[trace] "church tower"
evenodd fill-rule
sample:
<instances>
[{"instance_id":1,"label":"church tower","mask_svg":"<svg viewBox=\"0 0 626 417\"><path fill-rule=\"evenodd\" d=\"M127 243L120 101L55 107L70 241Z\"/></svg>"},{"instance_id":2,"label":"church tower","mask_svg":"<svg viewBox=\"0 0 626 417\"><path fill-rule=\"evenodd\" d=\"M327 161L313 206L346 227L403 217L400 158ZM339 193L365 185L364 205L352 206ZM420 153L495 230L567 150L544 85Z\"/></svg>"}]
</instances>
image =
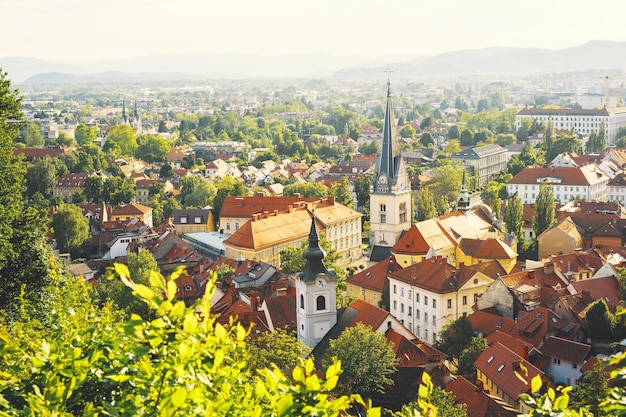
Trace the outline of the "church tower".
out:
<instances>
[{"instance_id":1,"label":"church tower","mask_svg":"<svg viewBox=\"0 0 626 417\"><path fill-rule=\"evenodd\" d=\"M296 287L298 339L311 348L315 347L326 334L337 322L336 295L336 288L337 276L333 270L328 270L323 263L325 252L319 245L319 237L317 232L315 215L313 217L309 237L309 246L303 254L306 261L305 268L296 276Z\"/></svg>"},{"instance_id":2,"label":"church tower","mask_svg":"<svg viewBox=\"0 0 626 417\"><path fill-rule=\"evenodd\" d=\"M411 227L411 192L409 178L400 151L396 136L395 120L391 98L390 81L387 81L387 100L384 121L382 147L376 163L375 172L370 188L370 261L380 261L391 255L390 250L398 240L402 233Z\"/></svg>"},{"instance_id":3,"label":"church tower","mask_svg":"<svg viewBox=\"0 0 626 417\"><path fill-rule=\"evenodd\" d=\"M465 213L469 212L470 206L470 195L467 189L466 180L466 174L464 169L461 189L457 201L457 208Z\"/></svg>"},{"instance_id":4,"label":"church tower","mask_svg":"<svg viewBox=\"0 0 626 417\"><path fill-rule=\"evenodd\" d=\"M122 100L122 106L123 104L122 111L122 124L129 124L129 121L126 112L125 104L125 100Z\"/></svg>"}]
</instances>

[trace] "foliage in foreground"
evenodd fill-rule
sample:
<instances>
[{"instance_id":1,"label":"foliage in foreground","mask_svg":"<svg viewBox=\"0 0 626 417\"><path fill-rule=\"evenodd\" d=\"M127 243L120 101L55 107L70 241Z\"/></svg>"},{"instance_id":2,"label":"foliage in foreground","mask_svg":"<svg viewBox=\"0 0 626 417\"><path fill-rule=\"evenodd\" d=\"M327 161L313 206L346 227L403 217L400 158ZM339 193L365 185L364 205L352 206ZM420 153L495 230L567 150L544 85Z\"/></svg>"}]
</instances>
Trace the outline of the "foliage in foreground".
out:
<instances>
[{"instance_id":1,"label":"foliage in foreground","mask_svg":"<svg viewBox=\"0 0 626 417\"><path fill-rule=\"evenodd\" d=\"M22 321L0 324L0 416L124 416L169 416L173 415L242 416L335 416L348 414L357 407L369 416L379 416L381 409L373 408L358 395L332 396L341 372L340 361L335 361L326 369L324 378L318 377L312 360L300 361L289 376L272 364L271 369L261 369L254 375L249 371L246 341L249 332L239 325L232 323L227 327L222 326L210 312L209 300L214 288L214 278L204 299L189 307L175 299L177 271L167 281L157 274L150 275L150 287L130 280L127 266L116 264L115 271L124 283L133 289L135 294L155 310L155 320L147 321L135 314L125 321L114 311L106 307L99 309L90 300L84 283L69 277L57 276L55 299L48 323L32 323L24 316ZM431 389L420 390L422 403L428 404Z\"/></svg>"}]
</instances>

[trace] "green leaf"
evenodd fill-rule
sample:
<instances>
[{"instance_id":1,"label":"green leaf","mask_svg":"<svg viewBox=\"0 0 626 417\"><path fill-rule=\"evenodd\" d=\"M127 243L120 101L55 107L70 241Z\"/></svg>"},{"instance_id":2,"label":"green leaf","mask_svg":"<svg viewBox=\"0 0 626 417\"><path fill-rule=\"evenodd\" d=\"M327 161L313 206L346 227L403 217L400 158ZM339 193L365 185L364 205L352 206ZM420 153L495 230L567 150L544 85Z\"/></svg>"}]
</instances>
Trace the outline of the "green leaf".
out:
<instances>
[{"instance_id":1,"label":"green leaf","mask_svg":"<svg viewBox=\"0 0 626 417\"><path fill-rule=\"evenodd\" d=\"M134 288L134 293L138 295L140 297L146 300L151 300L154 298L154 294L153 290L142 284L136 284Z\"/></svg>"},{"instance_id":2,"label":"green leaf","mask_svg":"<svg viewBox=\"0 0 626 417\"><path fill-rule=\"evenodd\" d=\"M569 396L566 394L561 394L554 402L553 411L558 411L567 409L569 401Z\"/></svg>"},{"instance_id":3,"label":"green leaf","mask_svg":"<svg viewBox=\"0 0 626 417\"><path fill-rule=\"evenodd\" d=\"M185 317L183 325L183 330L186 334L190 334L195 333L196 330L198 326L198 321L194 314L192 313L188 313Z\"/></svg>"},{"instance_id":4,"label":"green leaf","mask_svg":"<svg viewBox=\"0 0 626 417\"><path fill-rule=\"evenodd\" d=\"M177 387L172 395L171 399L172 403L175 407L179 407L184 403L187 398L187 391L186 387L182 386L178 386L180 387Z\"/></svg>"},{"instance_id":5,"label":"green leaf","mask_svg":"<svg viewBox=\"0 0 626 417\"><path fill-rule=\"evenodd\" d=\"M299 366L295 366L292 372L292 376L295 382L304 382L304 374L302 368Z\"/></svg>"},{"instance_id":6,"label":"green leaf","mask_svg":"<svg viewBox=\"0 0 626 417\"><path fill-rule=\"evenodd\" d=\"M130 277L130 273L128 267L124 264L119 263L115 263L114 265L114 269L117 274L122 277L126 277L126 278Z\"/></svg>"}]
</instances>

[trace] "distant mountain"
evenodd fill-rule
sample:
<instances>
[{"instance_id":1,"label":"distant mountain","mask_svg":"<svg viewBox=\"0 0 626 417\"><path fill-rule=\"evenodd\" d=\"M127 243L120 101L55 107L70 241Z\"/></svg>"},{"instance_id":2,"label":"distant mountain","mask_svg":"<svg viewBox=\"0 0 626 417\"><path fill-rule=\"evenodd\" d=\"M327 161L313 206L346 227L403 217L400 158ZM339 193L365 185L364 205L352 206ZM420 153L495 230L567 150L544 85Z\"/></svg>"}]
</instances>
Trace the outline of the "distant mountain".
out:
<instances>
[{"instance_id":1,"label":"distant mountain","mask_svg":"<svg viewBox=\"0 0 626 417\"><path fill-rule=\"evenodd\" d=\"M524 75L591 70L626 70L626 42L598 41L593 41L577 47L558 50L550 50L531 48L506 48L502 47L450 52L430 57L421 57L402 63L393 64L394 77L406 78L434 77L483 74L488 75ZM370 77L378 77L385 66L365 68L347 69L338 71L333 77L348 79Z\"/></svg>"},{"instance_id":2,"label":"distant mountain","mask_svg":"<svg viewBox=\"0 0 626 417\"><path fill-rule=\"evenodd\" d=\"M392 66L394 78L424 78L467 75L523 75L592 70L626 70L626 42L593 41L577 47L558 50L550 50L534 48L513 48L501 47L449 52L429 57L419 57L412 59L335 56L326 54L281 56L240 55L236 54L208 55L153 55L121 60L74 64L47 61L30 58L0 58L0 68L7 72L12 81L18 83L91 83L197 79L236 78L334 78L343 79L380 78L382 72L388 65Z\"/></svg>"}]
</instances>

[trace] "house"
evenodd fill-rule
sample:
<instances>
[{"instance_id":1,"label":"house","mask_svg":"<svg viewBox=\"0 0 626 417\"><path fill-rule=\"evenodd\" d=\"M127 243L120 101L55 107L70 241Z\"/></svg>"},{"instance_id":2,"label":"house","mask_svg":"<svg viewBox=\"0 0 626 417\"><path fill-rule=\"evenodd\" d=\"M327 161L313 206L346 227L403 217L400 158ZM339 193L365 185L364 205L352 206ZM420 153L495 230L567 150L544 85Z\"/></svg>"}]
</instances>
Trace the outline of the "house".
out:
<instances>
[{"instance_id":1,"label":"house","mask_svg":"<svg viewBox=\"0 0 626 417\"><path fill-rule=\"evenodd\" d=\"M74 148L66 148L62 146L46 146L48 147L34 148L30 148L26 147L22 148L16 148L13 152L13 156L23 155L26 160L31 161L36 158L56 158L58 157L74 151Z\"/></svg>"},{"instance_id":2,"label":"house","mask_svg":"<svg viewBox=\"0 0 626 417\"><path fill-rule=\"evenodd\" d=\"M567 217L548 228L537 237L538 256L540 260L552 254L576 252L575 251L583 247L583 240L582 231L574 222L571 217Z\"/></svg>"},{"instance_id":3,"label":"house","mask_svg":"<svg viewBox=\"0 0 626 417\"><path fill-rule=\"evenodd\" d=\"M482 146L471 147L450 156L450 161L459 161L463 162L465 168L468 169L469 173L478 179L478 185L481 189L490 181L497 177L501 172L505 172L507 168L507 150L499 145L495 144L490 144Z\"/></svg>"},{"instance_id":4,"label":"house","mask_svg":"<svg viewBox=\"0 0 626 417\"><path fill-rule=\"evenodd\" d=\"M140 204L145 205L149 203L151 197L150 192L150 186L154 184L163 183L164 185L164 192L172 192L174 188L173 184L168 180L163 181L154 179L150 179L140 178L135 181L136 195L135 201Z\"/></svg>"},{"instance_id":5,"label":"house","mask_svg":"<svg viewBox=\"0 0 626 417\"><path fill-rule=\"evenodd\" d=\"M215 230L213 212L212 208L205 208L201 209L183 209L175 210L172 215L173 219L173 224L177 233L181 235L189 233L204 232L214 232Z\"/></svg>"},{"instance_id":6,"label":"house","mask_svg":"<svg viewBox=\"0 0 626 417\"><path fill-rule=\"evenodd\" d=\"M143 206L145 205L134 203L122 205L115 208L111 213L111 221L121 221L128 220L134 217L136 217L148 226L151 227L153 226L152 212L153 211L151 207Z\"/></svg>"},{"instance_id":7,"label":"house","mask_svg":"<svg viewBox=\"0 0 626 417\"><path fill-rule=\"evenodd\" d=\"M81 278L86 281L90 283L95 283L95 271L90 268L86 263L82 262L83 263L70 264L65 268L65 272L72 276L76 278Z\"/></svg>"},{"instance_id":8,"label":"house","mask_svg":"<svg viewBox=\"0 0 626 417\"><path fill-rule=\"evenodd\" d=\"M534 204L539 191L540 185L543 181L551 186L553 190L555 200L558 205L574 199L583 199L589 201L607 201L607 187L610 178L594 164L590 164L577 168L568 167L526 167L506 183L507 193L512 196L516 191L524 204Z\"/></svg>"},{"instance_id":9,"label":"house","mask_svg":"<svg viewBox=\"0 0 626 417\"><path fill-rule=\"evenodd\" d=\"M84 185L86 179L92 175L88 173L75 173L73 174L63 174L58 180L53 190L53 197L57 198L59 197L71 202L74 194Z\"/></svg>"},{"instance_id":10,"label":"house","mask_svg":"<svg viewBox=\"0 0 626 417\"><path fill-rule=\"evenodd\" d=\"M424 341L436 342L441 329L448 323L472 312L472 307L477 301L479 297L492 283L493 279L480 272L471 266L462 265L458 268L448 263L446 258L437 256L388 274L389 285L390 311L402 324Z\"/></svg>"},{"instance_id":11,"label":"house","mask_svg":"<svg viewBox=\"0 0 626 417\"><path fill-rule=\"evenodd\" d=\"M481 388L488 393L501 399L509 406L521 413L529 413L533 409L518 398L522 393L531 394L530 381L537 376L546 381L544 372L533 365L524 358L509 349L500 343L494 343L481 353L474 363ZM515 374L524 376L523 380Z\"/></svg>"},{"instance_id":12,"label":"house","mask_svg":"<svg viewBox=\"0 0 626 417\"><path fill-rule=\"evenodd\" d=\"M346 264L362 258L361 240L361 213L355 211L335 202L334 197L330 197L319 199L306 203L302 201L296 204L288 206L286 211L280 212L276 209L272 212L265 211L257 213L224 241L225 254L232 259L254 259L272 264L278 267L280 263L280 251L288 247L298 247L306 242L312 217L315 217L318 227L324 233L327 240L340 256L338 263ZM242 208L247 207L246 200L242 198L239 202ZM263 204L273 197L260 197Z\"/></svg>"},{"instance_id":13,"label":"house","mask_svg":"<svg viewBox=\"0 0 626 417\"><path fill-rule=\"evenodd\" d=\"M377 306L382 299L382 294L387 283L387 275L401 269L393 257L388 258L369 267L353 275L346 280L346 296L349 298L353 297L367 302ZM386 310L390 306L384 306Z\"/></svg>"},{"instance_id":14,"label":"house","mask_svg":"<svg viewBox=\"0 0 626 417\"><path fill-rule=\"evenodd\" d=\"M182 164L186 161L190 162L195 163L195 155L193 149L188 146L179 146L173 148L169 150L166 157L169 164L174 168L182 168Z\"/></svg>"},{"instance_id":15,"label":"house","mask_svg":"<svg viewBox=\"0 0 626 417\"><path fill-rule=\"evenodd\" d=\"M114 238L105 245L106 252L102 257L102 259L114 259L126 256L130 246L133 243L149 240L156 237L156 235L150 226L144 223L138 218L138 217L134 217L124 223L122 231L117 232ZM111 224L117 223L114 221L103 225L103 228L107 228ZM106 235L101 233L101 236Z\"/></svg>"},{"instance_id":16,"label":"house","mask_svg":"<svg viewBox=\"0 0 626 417\"><path fill-rule=\"evenodd\" d=\"M475 385L462 376L456 376L444 387L445 391L453 394L456 404L465 404L468 411L468 416L475 417L515 417L519 415L519 411L506 403L496 396L491 395L483 389L483 383Z\"/></svg>"},{"instance_id":17,"label":"house","mask_svg":"<svg viewBox=\"0 0 626 417\"><path fill-rule=\"evenodd\" d=\"M582 368L589 357L591 350L591 346L587 344L576 342L558 337L551 336L542 344L541 349L542 354L549 359L546 364L542 369L549 378L558 385L574 386L582 376Z\"/></svg>"}]
</instances>

